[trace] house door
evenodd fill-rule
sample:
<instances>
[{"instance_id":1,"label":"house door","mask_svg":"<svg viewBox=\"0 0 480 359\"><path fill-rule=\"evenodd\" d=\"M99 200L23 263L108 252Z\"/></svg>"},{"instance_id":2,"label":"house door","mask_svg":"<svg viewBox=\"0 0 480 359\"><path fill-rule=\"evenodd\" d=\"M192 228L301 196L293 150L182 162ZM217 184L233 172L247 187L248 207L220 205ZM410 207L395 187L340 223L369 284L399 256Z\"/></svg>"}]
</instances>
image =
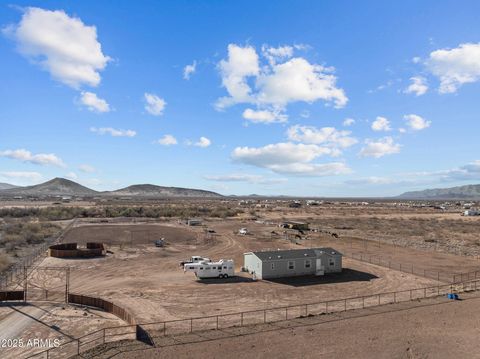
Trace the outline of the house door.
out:
<instances>
[{"instance_id":1,"label":"house door","mask_svg":"<svg viewBox=\"0 0 480 359\"><path fill-rule=\"evenodd\" d=\"M316 261L316 275L324 275L324 266L323 268L321 258L317 258Z\"/></svg>"}]
</instances>

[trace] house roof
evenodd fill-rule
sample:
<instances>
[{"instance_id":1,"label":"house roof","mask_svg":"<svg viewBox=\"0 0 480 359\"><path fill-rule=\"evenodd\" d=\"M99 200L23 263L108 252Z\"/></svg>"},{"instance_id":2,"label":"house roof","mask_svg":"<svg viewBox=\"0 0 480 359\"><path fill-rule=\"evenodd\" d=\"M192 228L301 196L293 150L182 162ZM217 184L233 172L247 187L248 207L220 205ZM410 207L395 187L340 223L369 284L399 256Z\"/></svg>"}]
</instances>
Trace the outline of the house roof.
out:
<instances>
[{"instance_id":1,"label":"house roof","mask_svg":"<svg viewBox=\"0 0 480 359\"><path fill-rule=\"evenodd\" d=\"M262 261L274 260L287 259L312 258L317 257L317 254L325 253L328 255L342 255L341 253L332 248L328 247L323 247L321 248L293 249L283 250L264 251L260 251L252 252L254 254Z\"/></svg>"}]
</instances>

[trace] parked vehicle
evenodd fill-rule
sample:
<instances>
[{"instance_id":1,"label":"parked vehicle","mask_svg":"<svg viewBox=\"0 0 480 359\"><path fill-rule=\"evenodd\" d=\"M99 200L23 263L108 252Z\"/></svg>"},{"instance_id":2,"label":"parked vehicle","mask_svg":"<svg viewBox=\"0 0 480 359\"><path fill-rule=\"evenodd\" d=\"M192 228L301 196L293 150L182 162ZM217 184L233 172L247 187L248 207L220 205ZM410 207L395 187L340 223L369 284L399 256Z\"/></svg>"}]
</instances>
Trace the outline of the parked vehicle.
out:
<instances>
[{"instance_id":1,"label":"parked vehicle","mask_svg":"<svg viewBox=\"0 0 480 359\"><path fill-rule=\"evenodd\" d=\"M155 240L155 242L154 242L156 247L163 247L164 245L164 238L160 238L162 239Z\"/></svg>"},{"instance_id":2,"label":"parked vehicle","mask_svg":"<svg viewBox=\"0 0 480 359\"><path fill-rule=\"evenodd\" d=\"M247 228L240 228L239 232L237 232L241 235L247 235L248 233L248 232Z\"/></svg>"},{"instance_id":3,"label":"parked vehicle","mask_svg":"<svg viewBox=\"0 0 480 359\"><path fill-rule=\"evenodd\" d=\"M184 266L185 264L196 263L197 263L201 261L205 261L209 262L210 260L209 258L198 256L192 256L190 259L183 261L180 262L180 266Z\"/></svg>"},{"instance_id":4,"label":"parked vehicle","mask_svg":"<svg viewBox=\"0 0 480 359\"><path fill-rule=\"evenodd\" d=\"M221 259L217 262L213 262L209 260L206 260L194 263L188 263L184 265L184 272L193 272L198 279L215 278L226 278L231 277L235 275L234 264L234 260L227 260Z\"/></svg>"}]
</instances>

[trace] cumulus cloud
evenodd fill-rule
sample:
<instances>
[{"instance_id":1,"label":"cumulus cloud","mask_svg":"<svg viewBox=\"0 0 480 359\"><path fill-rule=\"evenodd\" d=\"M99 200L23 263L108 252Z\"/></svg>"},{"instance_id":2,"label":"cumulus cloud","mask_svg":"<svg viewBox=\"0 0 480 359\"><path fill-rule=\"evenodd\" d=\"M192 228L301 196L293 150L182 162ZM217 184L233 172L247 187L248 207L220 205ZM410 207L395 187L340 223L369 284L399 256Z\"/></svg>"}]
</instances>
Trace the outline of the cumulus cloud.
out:
<instances>
[{"instance_id":1,"label":"cumulus cloud","mask_svg":"<svg viewBox=\"0 0 480 359\"><path fill-rule=\"evenodd\" d=\"M108 134L114 137L132 137L136 136L136 131L131 130L115 129L110 127L104 128L99 128L91 127L90 130L91 132L96 133L100 135L103 135Z\"/></svg>"},{"instance_id":2,"label":"cumulus cloud","mask_svg":"<svg viewBox=\"0 0 480 359\"><path fill-rule=\"evenodd\" d=\"M410 77L411 83L404 91L404 93L409 94L415 94L416 96L420 96L424 94L428 91L428 86L425 78L420 76Z\"/></svg>"},{"instance_id":3,"label":"cumulus cloud","mask_svg":"<svg viewBox=\"0 0 480 359\"><path fill-rule=\"evenodd\" d=\"M261 110L255 110L248 108L242 113L243 118L253 123L262 123L266 124L275 123L282 123L288 121L288 116L283 113L279 111Z\"/></svg>"},{"instance_id":4,"label":"cumulus cloud","mask_svg":"<svg viewBox=\"0 0 480 359\"><path fill-rule=\"evenodd\" d=\"M222 79L222 84L230 95L229 97L223 97L219 99L216 104L216 109L223 109L237 103L250 103L255 101L251 94L251 89L247 82L248 77L259 75L260 71L258 54L252 46L241 47L234 44L228 44L228 60L221 60L218 66Z\"/></svg>"},{"instance_id":5,"label":"cumulus cloud","mask_svg":"<svg viewBox=\"0 0 480 359\"><path fill-rule=\"evenodd\" d=\"M409 114L404 116L404 120L406 121L406 124L411 130L416 131L422 130L427 128L431 126L431 121L428 121L421 117L421 116L413 114Z\"/></svg>"},{"instance_id":6,"label":"cumulus cloud","mask_svg":"<svg viewBox=\"0 0 480 359\"><path fill-rule=\"evenodd\" d=\"M216 109L221 110L233 105L243 103L255 105L261 110L284 110L289 103L296 102L304 102L311 103L321 100L331 103L336 107L344 107L348 100L343 90L336 86L337 79L333 72L333 68L311 63L302 57L292 57L294 53L294 48L289 46L275 48L264 46L261 53L267 61L262 62L256 50L251 46L242 47L231 43L228 47L228 59L221 60L218 66L222 80L222 85L228 91L228 96L219 98L216 103Z\"/></svg>"},{"instance_id":7,"label":"cumulus cloud","mask_svg":"<svg viewBox=\"0 0 480 359\"><path fill-rule=\"evenodd\" d=\"M145 110L152 115L157 116L162 116L167 103L166 102L163 98L161 98L154 94L149 93L145 93L144 96L146 102L145 106Z\"/></svg>"},{"instance_id":8,"label":"cumulus cloud","mask_svg":"<svg viewBox=\"0 0 480 359\"><path fill-rule=\"evenodd\" d=\"M294 48L291 46L285 45L287 46L271 47L267 45L263 45L261 49L263 56L268 60L270 64L274 64L278 61L284 60L292 57L294 52Z\"/></svg>"},{"instance_id":9,"label":"cumulus cloud","mask_svg":"<svg viewBox=\"0 0 480 359\"><path fill-rule=\"evenodd\" d=\"M207 138L202 136L197 142L193 143L194 146L205 148L210 146L211 144L211 140Z\"/></svg>"},{"instance_id":10,"label":"cumulus cloud","mask_svg":"<svg viewBox=\"0 0 480 359\"><path fill-rule=\"evenodd\" d=\"M234 161L262 168L266 168L278 173L308 176L324 176L351 173L350 169L343 162L335 162L322 164L312 163L313 160L324 155L334 155L338 152L331 148L310 144L296 144L288 142L284 143L270 144L263 147L256 148L252 147L238 147L234 149L231 156Z\"/></svg>"},{"instance_id":11,"label":"cumulus cloud","mask_svg":"<svg viewBox=\"0 0 480 359\"><path fill-rule=\"evenodd\" d=\"M351 132L349 131L340 131L332 127L317 128L312 126L304 126L296 125L290 127L287 131L288 140L310 144L322 144L334 148L347 148L359 142L354 138L350 136Z\"/></svg>"},{"instance_id":12,"label":"cumulus cloud","mask_svg":"<svg viewBox=\"0 0 480 359\"><path fill-rule=\"evenodd\" d=\"M226 175L219 175L215 176L211 175L204 176L204 178L211 181L224 182L244 182L256 184L275 184L284 183L288 181L286 178L267 178L263 176L259 175L245 174L230 174Z\"/></svg>"},{"instance_id":13,"label":"cumulus cloud","mask_svg":"<svg viewBox=\"0 0 480 359\"><path fill-rule=\"evenodd\" d=\"M377 131L391 131L390 123L388 119L384 117L378 116L371 126L372 130Z\"/></svg>"},{"instance_id":14,"label":"cumulus cloud","mask_svg":"<svg viewBox=\"0 0 480 359\"><path fill-rule=\"evenodd\" d=\"M195 60L193 63L185 66L183 70L183 77L185 80L189 80L192 74L193 75L196 71L196 67L197 63Z\"/></svg>"},{"instance_id":15,"label":"cumulus cloud","mask_svg":"<svg viewBox=\"0 0 480 359\"><path fill-rule=\"evenodd\" d=\"M359 154L362 157L371 157L378 158L382 157L386 155L398 153L400 152L400 145L395 143L392 137L388 136L381 139L374 141L376 140L367 139L365 142L366 146L362 148Z\"/></svg>"},{"instance_id":16,"label":"cumulus cloud","mask_svg":"<svg viewBox=\"0 0 480 359\"><path fill-rule=\"evenodd\" d=\"M480 80L480 43L466 43L461 44L457 47L452 49L441 49L431 52L428 59L426 61L426 65L429 71L434 75L439 78L440 82L439 93L455 93L463 84L476 82Z\"/></svg>"},{"instance_id":17,"label":"cumulus cloud","mask_svg":"<svg viewBox=\"0 0 480 359\"><path fill-rule=\"evenodd\" d=\"M347 118L343 121L342 125L345 127L348 127L354 125L356 121L352 118Z\"/></svg>"},{"instance_id":18,"label":"cumulus cloud","mask_svg":"<svg viewBox=\"0 0 480 359\"><path fill-rule=\"evenodd\" d=\"M61 167L66 167L65 163L57 156L53 153L49 154L41 153L37 154L33 154L29 151L24 149L18 149L16 150L10 150L0 151L0 157L4 157L18 160L23 162L27 162L40 165L51 165Z\"/></svg>"},{"instance_id":19,"label":"cumulus cloud","mask_svg":"<svg viewBox=\"0 0 480 359\"><path fill-rule=\"evenodd\" d=\"M43 177L40 173L36 172L26 171L7 171L3 172L0 172L0 176L9 180L20 180L20 181L24 180L28 182L36 182L41 181Z\"/></svg>"},{"instance_id":20,"label":"cumulus cloud","mask_svg":"<svg viewBox=\"0 0 480 359\"><path fill-rule=\"evenodd\" d=\"M87 164L83 164L78 167L78 168L81 172L88 173L93 173L97 170L92 166Z\"/></svg>"},{"instance_id":21,"label":"cumulus cloud","mask_svg":"<svg viewBox=\"0 0 480 359\"><path fill-rule=\"evenodd\" d=\"M97 112L101 113L108 112L110 111L110 107L108 103L103 99L99 98L95 93L89 92L83 91L85 92L81 92L81 96L80 100L81 104L82 104L87 107L87 109L93 112Z\"/></svg>"},{"instance_id":22,"label":"cumulus cloud","mask_svg":"<svg viewBox=\"0 0 480 359\"><path fill-rule=\"evenodd\" d=\"M38 64L45 70L49 72L54 79L74 88L78 88L82 85L97 86L101 80L100 73L111 59L102 53L101 45L97 39L97 27L85 25L78 17L71 17L61 10L53 11L28 6L25 10L19 23L7 27L4 32L16 41L20 53Z\"/></svg>"},{"instance_id":23,"label":"cumulus cloud","mask_svg":"<svg viewBox=\"0 0 480 359\"><path fill-rule=\"evenodd\" d=\"M177 139L173 136L169 134L167 134L165 135L156 142L159 144L165 146L176 145L177 143Z\"/></svg>"}]
</instances>

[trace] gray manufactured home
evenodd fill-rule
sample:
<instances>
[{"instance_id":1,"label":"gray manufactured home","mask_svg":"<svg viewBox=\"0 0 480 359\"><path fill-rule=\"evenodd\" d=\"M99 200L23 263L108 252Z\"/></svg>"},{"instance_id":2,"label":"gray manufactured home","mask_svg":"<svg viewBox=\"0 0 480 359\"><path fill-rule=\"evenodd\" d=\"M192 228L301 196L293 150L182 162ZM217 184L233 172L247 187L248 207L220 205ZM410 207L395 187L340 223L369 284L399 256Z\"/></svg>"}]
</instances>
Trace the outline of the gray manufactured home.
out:
<instances>
[{"instance_id":1,"label":"gray manufactured home","mask_svg":"<svg viewBox=\"0 0 480 359\"><path fill-rule=\"evenodd\" d=\"M265 279L309 275L323 275L326 273L337 273L342 271L342 254L332 248L327 247L323 248L296 249L284 250L262 251L244 253L244 266L245 270L252 274L254 273L258 279Z\"/></svg>"}]
</instances>

